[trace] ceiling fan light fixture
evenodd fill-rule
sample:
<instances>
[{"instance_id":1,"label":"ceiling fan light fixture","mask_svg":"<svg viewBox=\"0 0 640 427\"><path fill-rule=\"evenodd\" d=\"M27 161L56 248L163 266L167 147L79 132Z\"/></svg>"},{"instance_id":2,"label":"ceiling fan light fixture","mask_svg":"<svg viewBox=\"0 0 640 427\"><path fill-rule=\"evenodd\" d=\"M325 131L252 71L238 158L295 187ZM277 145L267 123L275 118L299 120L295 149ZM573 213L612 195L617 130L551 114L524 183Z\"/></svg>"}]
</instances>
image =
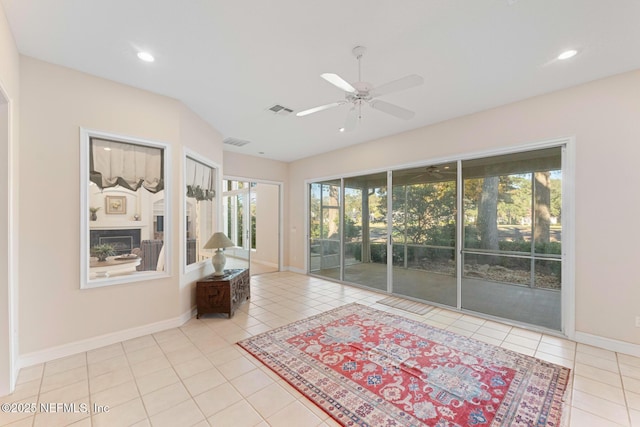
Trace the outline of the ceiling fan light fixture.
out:
<instances>
[{"instance_id":1,"label":"ceiling fan light fixture","mask_svg":"<svg viewBox=\"0 0 640 427\"><path fill-rule=\"evenodd\" d=\"M344 100L311 108L298 112L296 116L301 117L331 108L346 104L351 104L351 108L343 127L339 128L339 132L349 132L354 130L361 117L361 107L368 104L372 108L404 120L410 120L415 116L415 112L376 98L387 94L404 90L423 84L424 80L421 76L413 74L380 86L376 88L368 82L362 81L360 69L360 61L367 48L362 46L356 46L352 51L358 62L358 82L350 83L335 73L321 73L322 78L344 92Z\"/></svg>"},{"instance_id":2,"label":"ceiling fan light fixture","mask_svg":"<svg viewBox=\"0 0 640 427\"><path fill-rule=\"evenodd\" d=\"M557 59L560 60L564 60L569 59L577 55L578 53L578 51L574 49L569 49L571 50L567 50L558 55Z\"/></svg>"},{"instance_id":3,"label":"ceiling fan light fixture","mask_svg":"<svg viewBox=\"0 0 640 427\"><path fill-rule=\"evenodd\" d=\"M141 60L145 62L154 62L155 60L154 56L148 52L142 51L141 51L137 53L137 57Z\"/></svg>"}]
</instances>

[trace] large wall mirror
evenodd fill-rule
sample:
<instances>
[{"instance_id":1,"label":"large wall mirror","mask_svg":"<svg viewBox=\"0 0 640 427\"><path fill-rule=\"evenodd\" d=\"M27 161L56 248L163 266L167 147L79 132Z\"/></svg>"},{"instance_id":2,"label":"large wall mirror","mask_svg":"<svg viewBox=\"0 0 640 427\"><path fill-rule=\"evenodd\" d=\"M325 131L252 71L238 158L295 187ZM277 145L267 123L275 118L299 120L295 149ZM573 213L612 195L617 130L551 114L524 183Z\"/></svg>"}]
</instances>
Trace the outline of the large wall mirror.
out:
<instances>
[{"instance_id":1,"label":"large wall mirror","mask_svg":"<svg viewBox=\"0 0 640 427\"><path fill-rule=\"evenodd\" d=\"M81 288L90 288L143 280L168 275L168 256L171 225L168 198L168 146L161 143L82 129L81 134Z\"/></svg>"},{"instance_id":2,"label":"large wall mirror","mask_svg":"<svg viewBox=\"0 0 640 427\"><path fill-rule=\"evenodd\" d=\"M185 186L184 191L184 221L185 239L184 243L185 265L185 271L189 271L209 261L214 254L214 249L207 249L203 247L215 231L217 215L217 172L220 168L207 159L192 152L187 152L185 156L184 177Z\"/></svg>"}]
</instances>

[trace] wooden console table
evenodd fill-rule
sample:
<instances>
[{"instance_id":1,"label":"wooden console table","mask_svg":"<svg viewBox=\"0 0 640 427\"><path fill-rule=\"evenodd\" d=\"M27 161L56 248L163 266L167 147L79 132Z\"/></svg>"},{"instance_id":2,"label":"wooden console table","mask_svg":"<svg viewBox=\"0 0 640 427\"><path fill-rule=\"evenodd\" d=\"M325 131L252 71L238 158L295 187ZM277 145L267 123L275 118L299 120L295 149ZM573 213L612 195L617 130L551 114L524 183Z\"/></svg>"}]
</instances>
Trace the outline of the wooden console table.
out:
<instances>
[{"instance_id":1,"label":"wooden console table","mask_svg":"<svg viewBox=\"0 0 640 427\"><path fill-rule=\"evenodd\" d=\"M209 276L198 281L196 289L197 318L206 313L227 313L230 319L234 315L236 308L242 303L250 299L250 277L248 269L235 269L231 270L224 270L224 276Z\"/></svg>"}]
</instances>

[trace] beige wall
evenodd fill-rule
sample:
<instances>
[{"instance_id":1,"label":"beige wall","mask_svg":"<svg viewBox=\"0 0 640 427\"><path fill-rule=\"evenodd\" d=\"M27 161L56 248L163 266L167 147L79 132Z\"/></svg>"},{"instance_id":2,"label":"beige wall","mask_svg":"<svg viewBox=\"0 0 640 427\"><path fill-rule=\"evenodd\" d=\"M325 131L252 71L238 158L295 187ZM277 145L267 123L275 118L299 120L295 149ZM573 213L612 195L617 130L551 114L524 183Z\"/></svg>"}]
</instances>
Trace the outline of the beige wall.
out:
<instances>
[{"instance_id":1,"label":"beige wall","mask_svg":"<svg viewBox=\"0 0 640 427\"><path fill-rule=\"evenodd\" d=\"M221 181L223 160L222 145L222 135L215 129L185 106L181 104L180 109L180 139L185 148L212 162L219 167L218 177ZM195 286L198 279L214 272L210 262L206 262L202 267L190 271L185 275L181 275L181 282L179 300L179 307L181 314L189 311L195 303ZM182 273L184 268L182 264L185 257L184 246L180 244L179 260L181 269L176 271ZM183 242L185 238L184 231L185 227L180 227L180 233L179 242ZM186 188L186 183L182 181L184 177L181 171L179 177L181 183L179 188ZM213 227L215 231L220 223L220 218L214 218ZM184 191L179 193L181 210L183 205L182 199ZM183 218L174 216L178 221ZM179 165L183 164L182 158ZM221 199L216 197L216 201Z\"/></svg>"},{"instance_id":2,"label":"beige wall","mask_svg":"<svg viewBox=\"0 0 640 427\"><path fill-rule=\"evenodd\" d=\"M498 149L567 136L575 136L576 167L575 202L576 219L575 224L576 246L575 257L576 331L640 345L640 329L634 327L635 316L640 315L640 289L636 267L640 254L635 227L640 206L640 199L637 195L638 170L637 163L640 156L640 127L637 122L640 109L640 71L635 71L483 112L291 163L289 167L289 223L286 227L289 243L285 261L295 269L304 269L305 237L305 184L306 179L340 175L489 150Z\"/></svg>"},{"instance_id":3,"label":"beige wall","mask_svg":"<svg viewBox=\"0 0 640 427\"><path fill-rule=\"evenodd\" d=\"M0 314L0 361L0 396L10 392L9 385L12 384L11 377L11 362L10 358L12 345L11 341L10 303L12 290L10 286L11 280L9 270L9 258L11 251L9 209L10 193L9 180L10 176L9 147L9 108L7 100L0 91L0 168L3 172L0 187L0 240L1 244L0 249Z\"/></svg>"},{"instance_id":4,"label":"beige wall","mask_svg":"<svg viewBox=\"0 0 640 427\"><path fill-rule=\"evenodd\" d=\"M7 394L13 381L12 377L15 373L15 366L11 367L10 356L12 352L17 356L17 345L11 349L10 342L11 331L10 316L16 321L16 312L10 311L10 299L17 302L17 253L18 247L17 243L18 207L16 202L18 194L18 156L17 147L18 139L19 71L19 55L2 7L0 5L0 92L0 128L0 170L3 174L0 182L0 248L0 395ZM12 231L14 239L9 238ZM13 330L18 327L14 323Z\"/></svg>"},{"instance_id":5,"label":"beige wall","mask_svg":"<svg viewBox=\"0 0 640 427\"><path fill-rule=\"evenodd\" d=\"M176 100L147 92L30 58L21 57L21 139L20 144L21 168L20 177L21 189L20 208L21 222L20 273L21 277L20 312L21 354L27 353L176 318L188 311L191 305L190 292L199 272L183 277L180 216L182 208L182 169L183 147L188 147L218 163L222 161L220 135ZM171 252L171 277L108 287L80 290L80 181L79 160L80 154L79 127L163 142L169 145L172 174L170 207L173 213Z\"/></svg>"},{"instance_id":6,"label":"beige wall","mask_svg":"<svg viewBox=\"0 0 640 427\"><path fill-rule=\"evenodd\" d=\"M288 176L288 164L283 162L246 155L228 151L224 151L224 175L229 176L251 179L256 179L286 183Z\"/></svg>"}]
</instances>

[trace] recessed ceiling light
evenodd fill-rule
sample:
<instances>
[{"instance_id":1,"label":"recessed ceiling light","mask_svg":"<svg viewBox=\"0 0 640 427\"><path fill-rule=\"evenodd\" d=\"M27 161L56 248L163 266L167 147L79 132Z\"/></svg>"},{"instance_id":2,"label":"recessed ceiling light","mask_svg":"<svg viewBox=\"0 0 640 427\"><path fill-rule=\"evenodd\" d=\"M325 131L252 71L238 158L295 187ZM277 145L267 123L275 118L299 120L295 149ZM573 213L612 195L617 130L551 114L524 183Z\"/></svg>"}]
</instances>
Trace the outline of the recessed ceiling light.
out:
<instances>
[{"instance_id":1,"label":"recessed ceiling light","mask_svg":"<svg viewBox=\"0 0 640 427\"><path fill-rule=\"evenodd\" d=\"M574 57L576 54L577 56L578 51L574 49L570 49L572 50L567 50L558 55L557 59L561 60L565 60Z\"/></svg>"},{"instance_id":2,"label":"recessed ceiling light","mask_svg":"<svg viewBox=\"0 0 640 427\"><path fill-rule=\"evenodd\" d=\"M345 128L341 128L340 127L339 132L345 132Z\"/></svg>"},{"instance_id":3,"label":"recessed ceiling light","mask_svg":"<svg viewBox=\"0 0 640 427\"><path fill-rule=\"evenodd\" d=\"M152 62L156 59L151 54L147 52L142 51L137 54L137 55L140 60L147 62Z\"/></svg>"}]
</instances>

